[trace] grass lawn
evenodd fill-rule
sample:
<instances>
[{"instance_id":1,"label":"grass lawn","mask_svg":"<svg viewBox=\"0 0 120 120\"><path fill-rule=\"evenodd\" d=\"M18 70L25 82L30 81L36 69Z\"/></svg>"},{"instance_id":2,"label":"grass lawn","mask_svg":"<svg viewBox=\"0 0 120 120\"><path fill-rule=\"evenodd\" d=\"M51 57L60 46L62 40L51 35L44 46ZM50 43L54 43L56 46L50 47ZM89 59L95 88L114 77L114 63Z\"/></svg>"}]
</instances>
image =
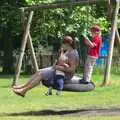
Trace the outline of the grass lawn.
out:
<instances>
[{"instance_id":1,"label":"grass lawn","mask_svg":"<svg viewBox=\"0 0 120 120\"><path fill-rule=\"evenodd\" d=\"M15 95L11 90L10 86L12 82L12 77L10 76L6 76L0 77L0 120L88 120L86 119L93 120L120 120L120 118L119 114L114 113L114 115L108 114L102 115L100 114L101 110L105 111L107 110L114 111L112 110L120 111L120 75L112 75L111 78L111 85L109 86L104 87L100 87L101 82L102 84L103 76L99 75L93 75L93 81L94 81L96 85L96 89L94 91L90 92L72 93L74 92L63 92L61 96L56 96L55 94L55 90L53 96L48 97L44 95L47 89L43 86L39 86L29 91L25 98L21 98L21 97ZM20 79L20 83L28 80L29 76L22 76ZM95 114L99 112L99 115ZM92 116L91 114L90 112L92 112Z\"/></svg>"}]
</instances>

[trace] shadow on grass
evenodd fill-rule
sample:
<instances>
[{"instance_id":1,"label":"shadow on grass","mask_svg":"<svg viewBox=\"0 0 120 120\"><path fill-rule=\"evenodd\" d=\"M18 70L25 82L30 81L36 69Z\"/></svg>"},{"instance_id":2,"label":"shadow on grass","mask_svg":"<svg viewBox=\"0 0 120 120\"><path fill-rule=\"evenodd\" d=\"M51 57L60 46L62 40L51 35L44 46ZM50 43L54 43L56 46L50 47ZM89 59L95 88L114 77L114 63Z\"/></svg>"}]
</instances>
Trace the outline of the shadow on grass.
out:
<instances>
[{"instance_id":1,"label":"shadow on grass","mask_svg":"<svg viewBox=\"0 0 120 120\"><path fill-rule=\"evenodd\" d=\"M11 88L11 85L7 85L5 86L0 86L0 88Z\"/></svg>"},{"instance_id":2,"label":"shadow on grass","mask_svg":"<svg viewBox=\"0 0 120 120\"><path fill-rule=\"evenodd\" d=\"M47 116L49 115L54 116L58 115L63 116L67 116L67 115L71 116L69 115L75 116L73 115L78 116L83 116L81 115L90 116L97 116L95 115L101 116L105 116L103 115L110 116L120 116L120 108L112 108L108 109L84 109L68 110L63 110L59 111L50 109L47 110L35 111L22 112L18 113L5 113L4 116L14 116L12 117L17 116Z\"/></svg>"}]
</instances>

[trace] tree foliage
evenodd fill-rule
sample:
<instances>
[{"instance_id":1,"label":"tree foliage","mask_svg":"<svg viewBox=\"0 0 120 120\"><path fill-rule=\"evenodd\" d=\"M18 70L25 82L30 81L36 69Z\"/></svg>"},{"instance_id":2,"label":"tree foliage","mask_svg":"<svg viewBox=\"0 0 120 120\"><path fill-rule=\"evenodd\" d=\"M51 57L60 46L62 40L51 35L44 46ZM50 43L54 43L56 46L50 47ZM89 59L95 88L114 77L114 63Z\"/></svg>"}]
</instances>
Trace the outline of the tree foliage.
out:
<instances>
[{"instance_id":1,"label":"tree foliage","mask_svg":"<svg viewBox=\"0 0 120 120\"><path fill-rule=\"evenodd\" d=\"M85 6L78 6L74 7L70 5L65 8L60 9L60 8L56 9L36 10L33 19L31 29L31 33L33 40L34 48L39 49L41 45L42 45L44 49L52 50L47 48L50 46L52 46L54 51L56 51L59 47L61 42L64 35L69 34L74 38L76 38L80 40L80 44L82 44L81 35L82 30L86 28L88 29L92 24L100 24L103 30L103 33L106 34L110 25L109 21L107 20L106 7L105 5L101 5L97 6L98 5L89 6L91 5ZM11 64L13 60L12 55L12 51L17 48L20 48L20 44L22 39L22 32L21 15L19 7L25 6L28 5L32 5L50 3L75 2L74 1L64 0L63 1L59 0L10 0L12 1L1 0L0 3L1 6L0 11L0 40L1 49L4 51L4 63L5 67L4 71L7 72L12 71L12 67L13 65ZM26 16L30 15L28 11L25 12ZM9 58L10 64L7 59L7 58ZM38 50L39 51L42 49Z\"/></svg>"},{"instance_id":2,"label":"tree foliage","mask_svg":"<svg viewBox=\"0 0 120 120\"><path fill-rule=\"evenodd\" d=\"M20 18L19 13L20 13L18 9L17 8L17 7L24 6L25 2L26 1L22 0L18 2L18 0L10 0L12 1L1 0L0 3L1 7L0 8L0 19L1 17L0 22L0 46L1 44L0 48L4 53L2 58L3 64L3 72L6 73L12 73L13 71L13 58L12 53L16 45L17 44L15 44L17 40L15 39L19 37L20 37L20 26L19 28L20 22Z\"/></svg>"}]
</instances>

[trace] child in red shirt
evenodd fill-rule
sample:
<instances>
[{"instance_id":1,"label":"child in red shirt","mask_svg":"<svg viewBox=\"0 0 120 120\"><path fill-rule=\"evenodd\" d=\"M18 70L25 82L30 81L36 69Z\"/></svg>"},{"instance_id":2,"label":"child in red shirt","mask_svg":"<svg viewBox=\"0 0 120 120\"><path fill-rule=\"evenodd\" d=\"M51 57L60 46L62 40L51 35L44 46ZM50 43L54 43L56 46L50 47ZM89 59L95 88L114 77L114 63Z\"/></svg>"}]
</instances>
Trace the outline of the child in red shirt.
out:
<instances>
[{"instance_id":1,"label":"child in red shirt","mask_svg":"<svg viewBox=\"0 0 120 120\"><path fill-rule=\"evenodd\" d=\"M88 52L87 59L85 63L85 67L84 72L83 81L87 83L91 81L91 77L93 70L94 64L95 66L96 60L97 60L99 56L102 43L101 30L100 26L96 25L94 25L94 26L90 28L91 36L92 34L92 38L91 42L83 33L83 35L85 39L84 38L85 43L89 48L88 47Z\"/></svg>"}]
</instances>

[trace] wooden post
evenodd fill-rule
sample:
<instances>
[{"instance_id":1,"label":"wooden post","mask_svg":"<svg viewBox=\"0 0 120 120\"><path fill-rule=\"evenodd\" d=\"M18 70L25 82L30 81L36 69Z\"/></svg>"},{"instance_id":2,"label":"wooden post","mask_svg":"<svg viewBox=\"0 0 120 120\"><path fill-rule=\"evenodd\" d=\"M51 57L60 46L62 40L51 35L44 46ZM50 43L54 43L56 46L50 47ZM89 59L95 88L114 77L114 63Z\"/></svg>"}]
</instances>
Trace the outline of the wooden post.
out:
<instances>
[{"instance_id":1,"label":"wooden post","mask_svg":"<svg viewBox=\"0 0 120 120\"><path fill-rule=\"evenodd\" d=\"M29 32L28 39L28 43L31 53L33 61L33 65L34 65L35 72L39 70L38 64L36 58L33 45L32 43L32 39L30 34Z\"/></svg>"},{"instance_id":2,"label":"wooden post","mask_svg":"<svg viewBox=\"0 0 120 120\"><path fill-rule=\"evenodd\" d=\"M32 42L32 38L30 34L30 33L29 31L28 38L28 46L30 50L32 57L33 64L35 71L35 72L39 70L38 64L36 58L33 45ZM22 20L23 30L25 30L25 14L24 9L21 9L22 16L21 14Z\"/></svg>"},{"instance_id":3,"label":"wooden post","mask_svg":"<svg viewBox=\"0 0 120 120\"><path fill-rule=\"evenodd\" d=\"M118 29L116 29L116 33L115 36L116 34L116 39L119 47L120 45L120 37Z\"/></svg>"},{"instance_id":4,"label":"wooden post","mask_svg":"<svg viewBox=\"0 0 120 120\"><path fill-rule=\"evenodd\" d=\"M20 54L17 64L16 68L15 75L13 82L12 86L13 85L15 85L18 80L19 77L22 64L22 62L23 58L26 45L28 36L29 34L30 27L32 19L34 13L35 12L31 11L29 17L27 24L27 26L24 33L21 46L20 50Z\"/></svg>"},{"instance_id":5,"label":"wooden post","mask_svg":"<svg viewBox=\"0 0 120 120\"><path fill-rule=\"evenodd\" d=\"M115 37L115 33L117 26L117 19L118 15L117 17L119 10L119 2L116 2L116 3L113 16L111 29L110 40L110 44L108 56L106 66L104 78L103 85L105 85L109 84L110 80L110 73L112 61L113 51Z\"/></svg>"},{"instance_id":6,"label":"wooden post","mask_svg":"<svg viewBox=\"0 0 120 120\"><path fill-rule=\"evenodd\" d=\"M116 37L115 38L117 45L118 52L120 52L120 35L118 29L116 29L116 35L115 33Z\"/></svg>"},{"instance_id":7,"label":"wooden post","mask_svg":"<svg viewBox=\"0 0 120 120\"><path fill-rule=\"evenodd\" d=\"M113 2L110 0L108 0L108 15L109 19L112 19L113 7Z\"/></svg>"}]
</instances>

